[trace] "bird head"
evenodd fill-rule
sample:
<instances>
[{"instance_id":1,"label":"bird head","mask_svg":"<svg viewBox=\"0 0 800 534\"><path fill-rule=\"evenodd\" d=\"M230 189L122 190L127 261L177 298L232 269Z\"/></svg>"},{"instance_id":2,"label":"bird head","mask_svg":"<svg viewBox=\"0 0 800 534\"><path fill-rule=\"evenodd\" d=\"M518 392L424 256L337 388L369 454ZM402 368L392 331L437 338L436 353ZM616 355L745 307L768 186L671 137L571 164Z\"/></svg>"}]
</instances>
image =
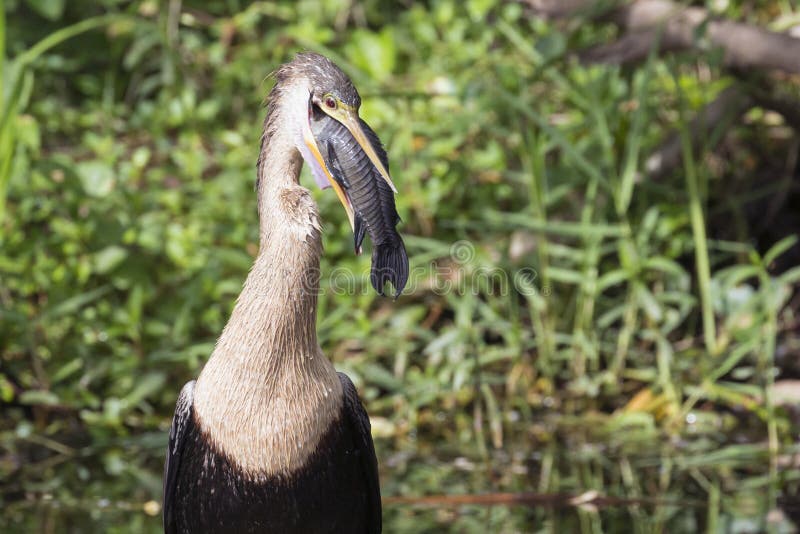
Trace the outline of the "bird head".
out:
<instances>
[{"instance_id":1,"label":"bird head","mask_svg":"<svg viewBox=\"0 0 800 534\"><path fill-rule=\"evenodd\" d=\"M367 137L359 115L361 99L359 94L349 77L336 65L326 57L312 52L298 53L293 61L284 65L275 73L277 81L275 90L280 92L282 98L291 98L295 103L295 109L303 108L304 116L299 113L296 118L300 125L296 141L296 146L311 169L317 183L322 188L332 187L346 210L352 228L353 225L353 209L345 193L338 182L334 179L311 128L311 121L325 115L341 123L350 133L389 186L396 193L396 189L386 168Z\"/></svg>"}]
</instances>

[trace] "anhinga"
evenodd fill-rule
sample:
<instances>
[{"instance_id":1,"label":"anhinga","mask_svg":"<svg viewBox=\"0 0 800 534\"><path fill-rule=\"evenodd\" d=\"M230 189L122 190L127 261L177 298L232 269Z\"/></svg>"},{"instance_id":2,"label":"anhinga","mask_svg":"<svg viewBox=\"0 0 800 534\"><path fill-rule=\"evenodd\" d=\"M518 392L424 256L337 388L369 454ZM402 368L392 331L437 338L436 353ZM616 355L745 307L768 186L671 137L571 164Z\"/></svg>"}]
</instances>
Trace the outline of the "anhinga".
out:
<instances>
[{"instance_id":1,"label":"anhinga","mask_svg":"<svg viewBox=\"0 0 800 534\"><path fill-rule=\"evenodd\" d=\"M303 159L311 166L314 176L328 181L344 204L353 225L355 217L348 178L338 165L330 169L335 148L328 137L325 148L319 146L311 127L314 120L335 120L368 160L377 177L392 187L385 155L376 136L357 115L361 99L349 78L333 63L319 54L303 53L276 71L276 83L270 94L257 169L257 188L261 247L228 322L198 379L185 385L180 394L170 434L164 482L164 521L166 533L257 532L303 532L372 533L381 531L381 511L377 464L368 418L351 380L337 371L321 351L315 331L321 238L317 208L307 189L298 184ZM403 248L404 272L388 276L400 291L407 275L407 259Z\"/></svg>"}]
</instances>

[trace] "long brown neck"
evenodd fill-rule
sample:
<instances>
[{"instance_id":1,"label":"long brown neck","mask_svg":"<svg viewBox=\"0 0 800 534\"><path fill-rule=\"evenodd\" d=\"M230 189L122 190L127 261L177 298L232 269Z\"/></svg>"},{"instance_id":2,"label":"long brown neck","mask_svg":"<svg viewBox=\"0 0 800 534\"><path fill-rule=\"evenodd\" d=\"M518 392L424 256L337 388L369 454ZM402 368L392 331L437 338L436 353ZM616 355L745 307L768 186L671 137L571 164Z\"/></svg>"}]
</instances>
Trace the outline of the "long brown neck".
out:
<instances>
[{"instance_id":1,"label":"long brown neck","mask_svg":"<svg viewBox=\"0 0 800 534\"><path fill-rule=\"evenodd\" d=\"M316 338L316 314L321 248L320 226L316 206L308 191L297 184L302 163L292 133L278 127L289 123L279 98L270 106L258 167L258 200L260 224L260 250L228 322L194 388L194 413L208 440L246 472L259 475L291 472L301 465L339 414L342 406L341 384L331 363L321 352Z\"/></svg>"},{"instance_id":2,"label":"long brown neck","mask_svg":"<svg viewBox=\"0 0 800 534\"><path fill-rule=\"evenodd\" d=\"M213 357L244 359L262 368L283 365L287 359L317 351L316 324L317 295L319 284L319 262L321 251L320 227L315 204L306 190L297 184L302 162L300 155L291 143L284 139L287 135L276 132L263 144L258 169L258 200L260 224L260 249L230 318L217 344Z\"/></svg>"}]
</instances>

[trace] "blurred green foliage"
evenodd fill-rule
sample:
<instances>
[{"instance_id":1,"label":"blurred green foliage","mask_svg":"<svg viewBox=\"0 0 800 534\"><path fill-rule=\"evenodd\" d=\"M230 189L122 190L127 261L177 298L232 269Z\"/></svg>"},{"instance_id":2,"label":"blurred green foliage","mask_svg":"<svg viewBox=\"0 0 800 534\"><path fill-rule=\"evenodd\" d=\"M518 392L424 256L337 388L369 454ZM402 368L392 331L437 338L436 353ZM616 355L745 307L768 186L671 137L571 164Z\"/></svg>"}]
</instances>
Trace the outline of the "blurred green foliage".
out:
<instances>
[{"instance_id":1,"label":"blurred green foliage","mask_svg":"<svg viewBox=\"0 0 800 534\"><path fill-rule=\"evenodd\" d=\"M780 500L795 498L800 472L789 467L799 452L797 411L775 397L794 375L800 342L796 226L775 222L764 232L762 201L787 195L798 169L777 180L774 163L797 155L797 135L773 114L755 108L714 155L696 154L666 180L649 181L643 161L671 131L686 132L691 115L733 82L717 64L719 55L654 58L635 68L581 66L572 54L614 36L603 24L544 21L518 2L436 0L424 3L328 2L6 0L0 21L0 98L0 401L4 410L0 431L0 527L28 532L158 532L163 451L176 396L184 382L196 376L223 327L257 248L254 172L270 72L302 48L327 54L351 75L364 99L361 113L381 136L389 153L406 240L417 276L397 303L375 297L367 281L369 254L353 258L349 226L334 194L316 191L325 227L323 273L356 273L356 294L340 295L324 276L318 327L323 351L358 384L374 425L385 497L491 492L594 493L632 500L630 504L557 508L385 505L386 532L680 531L787 528L786 520L765 521ZM719 15L763 24L798 19L787 1L765 5L740 0L713 4ZM780 213L791 217L798 203L786 202Z\"/></svg>"}]
</instances>

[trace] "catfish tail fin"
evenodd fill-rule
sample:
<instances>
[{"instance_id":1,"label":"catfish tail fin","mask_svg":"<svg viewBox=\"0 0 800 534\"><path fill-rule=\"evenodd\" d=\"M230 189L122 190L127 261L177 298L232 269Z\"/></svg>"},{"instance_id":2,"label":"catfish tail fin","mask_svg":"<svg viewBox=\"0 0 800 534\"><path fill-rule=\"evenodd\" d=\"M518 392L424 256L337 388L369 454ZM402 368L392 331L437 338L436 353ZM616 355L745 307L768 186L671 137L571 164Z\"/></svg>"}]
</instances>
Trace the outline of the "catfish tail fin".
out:
<instances>
[{"instance_id":1,"label":"catfish tail fin","mask_svg":"<svg viewBox=\"0 0 800 534\"><path fill-rule=\"evenodd\" d=\"M391 283L395 290L394 298L396 299L402 292L407 282L409 274L409 260L402 240L398 234L397 239L373 246L372 261L370 280L373 287L381 296L385 296L384 287L387 281Z\"/></svg>"}]
</instances>

